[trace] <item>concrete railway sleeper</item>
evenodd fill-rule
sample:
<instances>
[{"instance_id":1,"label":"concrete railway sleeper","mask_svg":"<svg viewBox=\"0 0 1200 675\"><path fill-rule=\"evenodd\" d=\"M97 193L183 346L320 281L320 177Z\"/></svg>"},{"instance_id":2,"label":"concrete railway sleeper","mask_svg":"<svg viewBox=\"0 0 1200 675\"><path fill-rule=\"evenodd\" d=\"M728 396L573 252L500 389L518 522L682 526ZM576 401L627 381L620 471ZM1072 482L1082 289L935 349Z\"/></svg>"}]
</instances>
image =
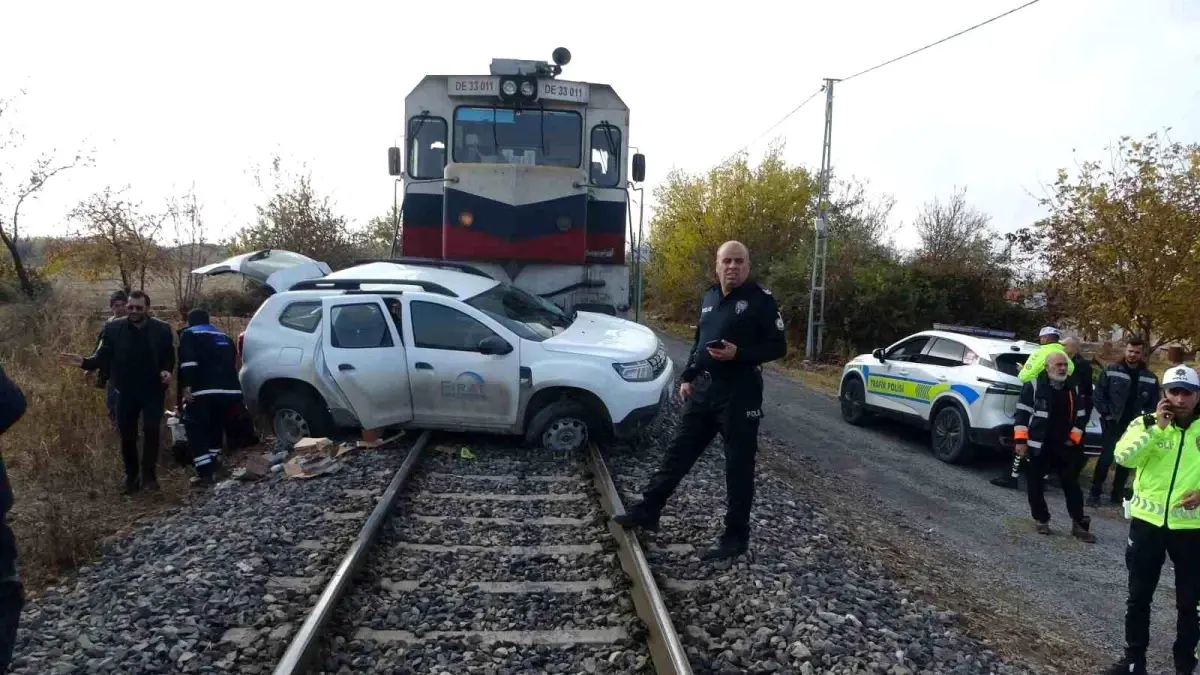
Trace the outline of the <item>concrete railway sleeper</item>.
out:
<instances>
[{"instance_id":1,"label":"concrete railway sleeper","mask_svg":"<svg viewBox=\"0 0 1200 675\"><path fill-rule=\"evenodd\" d=\"M599 448L592 446L578 457L497 446L496 441L482 441L489 448L472 455L450 445L430 447L430 431L416 442L276 667L274 674L372 672L468 673L555 672L691 674L692 669L638 539L608 519L624 508ZM692 548L679 544L667 550Z\"/></svg>"}]
</instances>

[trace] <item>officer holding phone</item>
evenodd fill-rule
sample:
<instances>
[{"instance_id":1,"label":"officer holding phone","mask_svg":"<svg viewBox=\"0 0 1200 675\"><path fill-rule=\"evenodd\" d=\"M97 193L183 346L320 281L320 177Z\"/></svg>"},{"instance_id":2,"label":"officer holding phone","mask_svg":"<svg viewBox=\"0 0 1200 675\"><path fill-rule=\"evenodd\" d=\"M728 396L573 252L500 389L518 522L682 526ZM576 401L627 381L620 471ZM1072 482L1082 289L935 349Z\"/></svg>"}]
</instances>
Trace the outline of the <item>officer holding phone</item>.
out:
<instances>
[{"instance_id":1,"label":"officer holding phone","mask_svg":"<svg viewBox=\"0 0 1200 675\"><path fill-rule=\"evenodd\" d=\"M737 557L748 548L750 513L754 490L754 471L758 429L762 414L762 382L761 364L781 358L786 352L785 324L771 292L749 280L749 250L741 243L729 240L717 250L716 271L719 283L709 288L703 298L694 343L678 389L684 404L682 419L661 464L644 491L642 501L614 520L620 525L655 530L666 501L719 431L723 437L726 464L727 504L724 533L716 546L701 556L707 560Z\"/></svg>"},{"instance_id":2,"label":"officer holding phone","mask_svg":"<svg viewBox=\"0 0 1200 675\"><path fill-rule=\"evenodd\" d=\"M1200 400L1200 376L1193 368L1181 365L1169 368L1162 379L1163 396L1153 413L1134 418L1118 442L1114 453L1117 464L1137 471L1128 513L1132 520L1125 555L1129 578L1129 592L1125 622L1126 646L1124 658L1108 671L1114 675L1121 673L1145 674L1149 635L1151 604L1165 559L1169 555L1174 565L1176 607L1178 612L1177 633L1173 651L1176 673L1193 673L1197 662L1195 653L1200 638L1197 605L1200 600L1200 492L1200 424L1196 423L1196 408Z\"/></svg>"}]
</instances>

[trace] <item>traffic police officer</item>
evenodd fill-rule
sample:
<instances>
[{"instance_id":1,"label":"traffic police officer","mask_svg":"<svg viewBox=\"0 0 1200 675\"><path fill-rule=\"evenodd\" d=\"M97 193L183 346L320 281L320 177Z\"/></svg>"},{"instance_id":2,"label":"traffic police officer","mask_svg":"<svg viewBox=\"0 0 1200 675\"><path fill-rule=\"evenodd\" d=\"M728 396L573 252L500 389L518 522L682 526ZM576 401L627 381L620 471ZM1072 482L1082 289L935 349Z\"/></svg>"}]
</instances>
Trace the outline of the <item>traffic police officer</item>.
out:
<instances>
[{"instance_id":1,"label":"traffic police officer","mask_svg":"<svg viewBox=\"0 0 1200 675\"><path fill-rule=\"evenodd\" d=\"M1155 412L1134 418L1118 442L1114 454L1118 464L1137 471L1132 496L1128 506L1131 522L1125 559L1128 571L1129 587L1125 625L1126 648L1124 658L1110 669L1110 674L1146 674L1146 653L1149 642L1151 603L1167 555L1174 563L1177 633L1173 651L1176 673L1193 673L1196 665L1196 649L1200 636L1197 608L1200 597L1200 482L1200 424L1196 420L1200 376L1193 368L1182 365L1169 368L1163 378L1163 395Z\"/></svg>"},{"instance_id":2,"label":"traffic police officer","mask_svg":"<svg viewBox=\"0 0 1200 675\"><path fill-rule=\"evenodd\" d=\"M196 309L188 313L188 327L181 332L179 340L179 383L186 403L184 422L197 476L194 485L203 486L213 483L217 461L223 444L224 434L232 413L242 401L242 392L236 366L236 352L232 339L211 324L207 311Z\"/></svg>"},{"instance_id":3,"label":"traffic police officer","mask_svg":"<svg viewBox=\"0 0 1200 675\"><path fill-rule=\"evenodd\" d=\"M781 358L786 354L785 324L770 291L747 279L750 267L748 249L741 242L728 241L719 248L716 258L717 283L704 294L693 347L681 379L680 396L684 401L682 419L660 465L643 493L643 500L613 520L623 526L656 530L662 508L681 480L720 430L723 438L726 464L727 506L724 532L718 544L701 557L706 560L730 558L743 554L748 546L750 513L754 490L754 471L758 429L762 414L762 382L761 364Z\"/></svg>"}]
</instances>

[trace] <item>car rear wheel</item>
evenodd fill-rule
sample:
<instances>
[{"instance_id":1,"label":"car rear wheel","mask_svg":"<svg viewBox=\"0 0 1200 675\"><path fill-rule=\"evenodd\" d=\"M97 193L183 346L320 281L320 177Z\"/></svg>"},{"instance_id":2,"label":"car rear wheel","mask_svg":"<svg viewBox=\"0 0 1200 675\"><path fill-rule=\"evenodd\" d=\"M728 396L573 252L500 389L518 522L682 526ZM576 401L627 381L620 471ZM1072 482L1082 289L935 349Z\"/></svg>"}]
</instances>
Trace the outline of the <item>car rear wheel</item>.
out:
<instances>
[{"instance_id":1,"label":"car rear wheel","mask_svg":"<svg viewBox=\"0 0 1200 675\"><path fill-rule=\"evenodd\" d=\"M869 415L865 402L865 389L862 379L856 376L850 376L843 384L840 399L842 417L844 421L852 425L861 426L866 422Z\"/></svg>"},{"instance_id":2,"label":"car rear wheel","mask_svg":"<svg viewBox=\"0 0 1200 675\"><path fill-rule=\"evenodd\" d=\"M272 429L276 437L276 443L282 449L290 449L297 442L305 437L328 437L332 430L332 422L328 412L322 404L309 395L297 392L286 392L273 402L271 407Z\"/></svg>"},{"instance_id":3,"label":"car rear wheel","mask_svg":"<svg viewBox=\"0 0 1200 675\"><path fill-rule=\"evenodd\" d=\"M526 434L526 444L535 447L541 447L553 453L572 453L583 449L593 434L593 418L586 406L577 401L567 400L559 400L548 404L535 414L531 421Z\"/></svg>"},{"instance_id":4,"label":"car rear wheel","mask_svg":"<svg viewBox=\"0 0 1200 675\"><path fill-rule=\"evenodd\" d=\"M969 428L967 420L961 409L952 404L947 404L938 410L934 416L931 431L931 439L934 456L943 462L955 464L969 460L972 449L969 437Z\"/></svg>"}]
</instances>

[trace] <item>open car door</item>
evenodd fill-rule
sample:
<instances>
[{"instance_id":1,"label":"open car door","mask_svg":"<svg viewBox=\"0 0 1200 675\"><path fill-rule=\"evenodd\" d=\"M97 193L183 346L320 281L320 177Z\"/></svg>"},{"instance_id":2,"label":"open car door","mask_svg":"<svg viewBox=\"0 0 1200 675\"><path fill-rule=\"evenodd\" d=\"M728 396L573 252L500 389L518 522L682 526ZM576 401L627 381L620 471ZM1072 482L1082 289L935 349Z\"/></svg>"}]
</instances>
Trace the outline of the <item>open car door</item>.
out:
<instances>
[{"instance_id":1,"label":"open car door","mask_svg":"<svg viewBox=\"0 0 1200 675\"><path fill-rule=\"evenodd\" d=\"M232 273L241 274L269 287L275 292L286 291L293 285L301 281L321 278L333 272L328 264L311 259L304 255L284 250L266 249L258 251L242 254L192 270L192 274L211 276Z\"/></svg>"},{"instance_id":2,"label":"open car door","mask_svg":"<svg viewBox=\"0 0 1200 675\"><path fill-rule=\"evenodd\" d=\"M324 361L329 374L345 397L364 429L376 429L412 421L413 415L408 364L399 328L392 319L383 299L376 295L341 295L322 299L323 320L321 326Z\"/></svg>"}]
</instances>

